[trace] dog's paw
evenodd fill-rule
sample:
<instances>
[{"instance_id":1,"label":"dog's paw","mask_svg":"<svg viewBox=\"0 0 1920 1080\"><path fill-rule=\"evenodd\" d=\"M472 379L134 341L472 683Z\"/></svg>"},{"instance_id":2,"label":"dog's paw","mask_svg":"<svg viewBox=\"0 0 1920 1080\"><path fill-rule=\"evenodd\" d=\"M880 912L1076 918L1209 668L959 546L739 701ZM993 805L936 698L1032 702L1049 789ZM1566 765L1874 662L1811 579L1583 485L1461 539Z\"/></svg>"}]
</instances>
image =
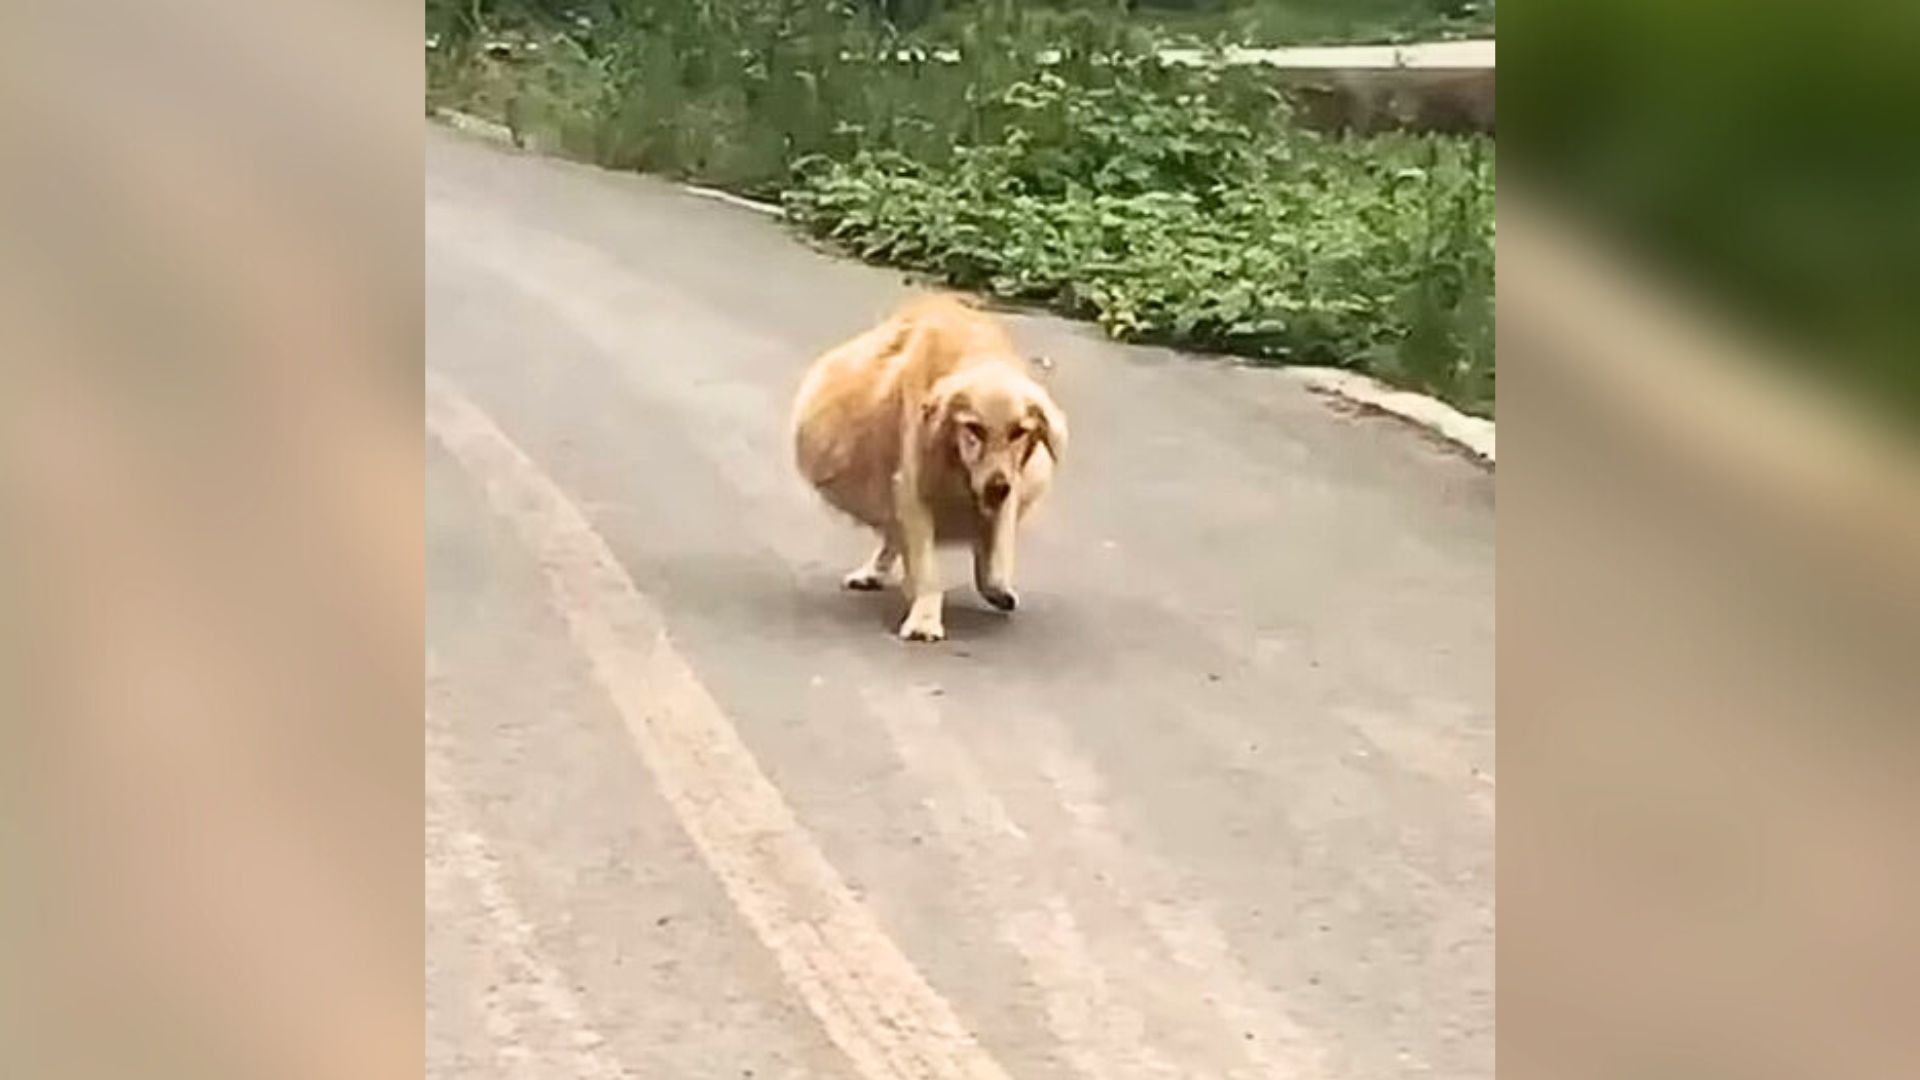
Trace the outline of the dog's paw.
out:
<instances>
[{"instance_id":1,"label":"dog's paw","mask_svg":"<svg viewBox=\"0 0 1920 1080\"><path fill-rule=\"evenodd\" d=\"M1013 589L989 585L979 588L981 596L996 609L1003 612L1012 612L1018 607L1018 595Z\"/></svg>"},{"instance_id":2,"label":"dog's paw","mask_svg":"<svg viewBox=\"0 0 1920 1080\"><path fill-rule=\"evenodd\" d=\"M865 567L846 574L842 583L845 589L857 591L878 591L887 585L886 577Z\"/></svg>"},{"instance_id":3,"label":"dog's paw","mask_svg":"<svg viewBox=\"0 0 1920 1080\"><path fill-rule=\"evenodd\" d=\"M944 639L945 633L942 621L937 618L916 618L910 615L899 628L899 636L905 641L930 642L937 642Z\"/></svg>"}]
</instances>

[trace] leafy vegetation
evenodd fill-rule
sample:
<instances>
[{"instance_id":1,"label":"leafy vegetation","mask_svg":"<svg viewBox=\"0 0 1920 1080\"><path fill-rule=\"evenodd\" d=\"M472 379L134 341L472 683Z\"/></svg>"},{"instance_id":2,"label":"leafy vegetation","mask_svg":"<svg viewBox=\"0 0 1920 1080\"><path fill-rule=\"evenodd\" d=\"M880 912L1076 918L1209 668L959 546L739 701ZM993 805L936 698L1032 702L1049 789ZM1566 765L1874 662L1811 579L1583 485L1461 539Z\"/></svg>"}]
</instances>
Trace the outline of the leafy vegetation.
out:
<instances>
[{"instance_id":1,"label":"leafy vegetation","mask_svg":"<svg viewBox=\"0 0 1920 1080\"><path fill-rule=\"evenodd\" d=\"M569 154L617 167L663 172L783 201L800 228L864 257L929 273L957 285L1095 318L1114 336L1227 350L1257 359L1357 367L1485 413L1492 410L1493 161L1488 139L1432 136L1328 137L1294 127L1277 92L1257 70L1199 71L1163 66L1151 58L1153 38L1109 7L988 0L921 12L918 30L901 32L897 0L639 1L585 11L520 9L494 16L530 46L518 61L492 61L452 11L428 72L432 100L489 113Z\"/></svg>"},{"instance_id":2,"label":"leafy vegetation","mask_svg":"<svg viewBox=\"0 0 1920 1080\"><path fill-rule=\"evenodd\" d=\"M897 152L860 152L851 161L810 161L785 201L801 226L872 259L935 273L957 285L1092 316L1116 336L1190 344L1285 361L1359 366L1470 404L1491 404L1491 278L1491 165L1479 143L1402 137L1343 143L1299 132L1262 134L1210 108L1206 96L1169 97L1130 80L1091 90L1045 73L1006 90L1002 101L1025 116L991 145L960 147L950 160L934 167Z\"/></svg>"}]
</instances>

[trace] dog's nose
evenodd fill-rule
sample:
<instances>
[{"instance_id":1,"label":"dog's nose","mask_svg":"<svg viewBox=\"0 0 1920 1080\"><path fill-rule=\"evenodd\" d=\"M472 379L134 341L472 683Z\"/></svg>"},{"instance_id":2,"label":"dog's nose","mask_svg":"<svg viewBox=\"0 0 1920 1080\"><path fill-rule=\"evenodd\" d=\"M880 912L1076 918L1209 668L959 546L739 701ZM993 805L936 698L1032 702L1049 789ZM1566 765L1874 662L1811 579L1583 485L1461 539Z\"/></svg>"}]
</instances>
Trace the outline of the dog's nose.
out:
<instances>
[{"instance_id":1,"label":"dog's nose","mask_svg":"<svg viewBox=\"0 0 1920 1080\"><path fill-rule=\"evenodd\" d=\"M983 496L988 505L997 506L1006 500L1011 492L1011 484L1005 476L995 475L988 480L983 490Z\"/></svg>"}]
</instances>

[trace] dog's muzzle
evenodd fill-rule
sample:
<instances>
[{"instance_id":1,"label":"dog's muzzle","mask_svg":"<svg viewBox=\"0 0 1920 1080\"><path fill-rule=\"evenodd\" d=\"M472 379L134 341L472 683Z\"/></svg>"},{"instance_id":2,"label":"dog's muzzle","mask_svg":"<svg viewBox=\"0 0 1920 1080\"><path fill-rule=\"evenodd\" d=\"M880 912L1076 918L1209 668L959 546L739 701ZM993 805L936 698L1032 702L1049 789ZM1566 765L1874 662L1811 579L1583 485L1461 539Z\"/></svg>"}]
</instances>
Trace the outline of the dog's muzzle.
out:
<instances>
[{"instance_id":1,"label":"dog's muzzle","mask_svg":"<svg viewBox=\"0 0 1920 1080\"><path fill-rule=\"evenodd\" d=\"M982 490L981 497L984 506L988 509L996 509L1003 505L1011 494L1012 489L1010 481L1005 476L994 476L987 481Z\"/></svg>"}]
</instances>

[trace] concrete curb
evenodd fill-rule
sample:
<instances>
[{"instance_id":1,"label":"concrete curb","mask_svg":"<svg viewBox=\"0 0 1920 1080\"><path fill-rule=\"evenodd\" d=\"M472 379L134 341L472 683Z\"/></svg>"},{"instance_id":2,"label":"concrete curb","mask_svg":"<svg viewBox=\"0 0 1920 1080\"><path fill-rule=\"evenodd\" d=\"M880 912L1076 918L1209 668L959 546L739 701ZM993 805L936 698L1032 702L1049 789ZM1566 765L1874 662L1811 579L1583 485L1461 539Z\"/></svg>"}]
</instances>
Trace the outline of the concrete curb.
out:
<instances>
[{"instance_id":1,"label":"concrete curb","mask_svg":"<svg viewBox=\"0 0 1920 1080\"><path fill-rule=\"evenodd\" d=\"M1310 389L1390 414L1432 432L1490 464L1496 463L1496 426L1493 421L1465 414L1446 403L1423 394L1393 388L1367 375L1342 369L1318 367L1288 367L1280 369L1286 376L1302 383Z\"/></svg>"},{"instance_id":2,"label":"concrete curb","mask_svg":"<svg viewBox=\"0 0 1920 1080\"><path fill-rule=\"evenodd\" d=\"M432 117L461 132L501 143L510 146L516 146L511 130L505 125L466 113L444 108L435 108Z\"/></svg>"},{"instance_id":3,"label":"concrete curb","mask_svg":"<svg viewBox=\"0 0 1920 1080\"><path fill-rule=\"evenodd\" d=\"M1472 72L1492 72L1495 68L1495 42L1493 38L1398 45L1370 45L1255 48L1232 46L1218 52L1196 48L1168 48L1157 53L1164 62L1187 66L1218 64L1229 66L1263 65L1288 70L1351 71L1391 71L1424 70Z\"/></svg>"},{"instance_id":4,"label":"concrete curb","mask_svg":"<svg viewBox=\"0 0 1920 1080\"><path fill-rule=\"evenodd\" d=\"M752 199L721 190L688 184L679 184L680 188L687 193L720 202L771 217L784 218L786 213L781 206Z\"/></svg>"},{"instance_id":5,"label":"concrete curb","mask_svg":"<svg viewBox=\"0 0 1920 1080\"><path fill-rule=\"evenodd\" d=\"M1437 399L1409 391L1397 390L1363 374L1342 369L1318 367L1284 367L1276 370L1315 391L1387 413L1424 429L1456 445L1491 465L1495 462L1495 422L1467 415ZM509 146L517 146L509 129L504 125L450 109L435 109L433 117L460 131ZM716 189L686 184L676 185L684 192L771 217L784 218L783 208Z\"/></svg>"}]
</instances>

